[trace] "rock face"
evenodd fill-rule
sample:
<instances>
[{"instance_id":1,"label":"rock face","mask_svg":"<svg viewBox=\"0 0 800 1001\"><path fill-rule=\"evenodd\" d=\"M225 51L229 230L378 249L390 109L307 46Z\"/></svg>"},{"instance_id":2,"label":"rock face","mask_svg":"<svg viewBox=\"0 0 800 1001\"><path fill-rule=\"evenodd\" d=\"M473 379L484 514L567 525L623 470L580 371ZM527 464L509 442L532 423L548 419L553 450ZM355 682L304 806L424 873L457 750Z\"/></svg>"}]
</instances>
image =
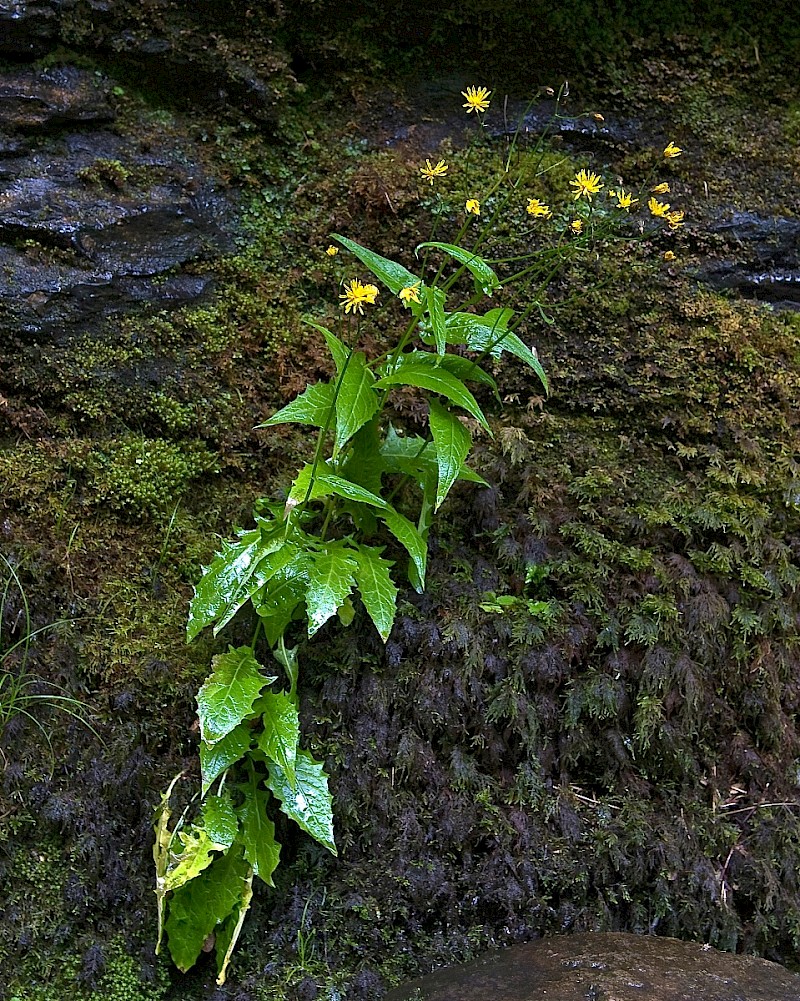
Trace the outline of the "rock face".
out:
<instances>
[{"instance_id":1,"label":"rock face","mask_svg":"<svg viewBox=\"0 0 800 1001\"><path fill-rule=\"evenodd\" d=\"M601 933L551 937L502 951L463 966L444 969L389 993L384 1001L560 1001L753 1001L797 1001L800 997L800 977L763 959L726 954L702 945L666 938L616 933Z\"/></svg>"},{"instance_id":2,"label":"rock face","mask_svg":"<svg viewBox=\"0 0 800 1001\"><path fill-rule=\"evenodd\" d=\"M201 261L231 249L233 211L205 175L189 140L174 131L168 137L135 135L113 128L116 116L110 78L83 70L67 68L48 71L28 69L6 74L0 82L0 316L4 338L42 341L90 330L106 317L149 302L164 308L196 299L209 285ZM182 271L191 264L191 275Z\"/></svg>"}]
</instances>

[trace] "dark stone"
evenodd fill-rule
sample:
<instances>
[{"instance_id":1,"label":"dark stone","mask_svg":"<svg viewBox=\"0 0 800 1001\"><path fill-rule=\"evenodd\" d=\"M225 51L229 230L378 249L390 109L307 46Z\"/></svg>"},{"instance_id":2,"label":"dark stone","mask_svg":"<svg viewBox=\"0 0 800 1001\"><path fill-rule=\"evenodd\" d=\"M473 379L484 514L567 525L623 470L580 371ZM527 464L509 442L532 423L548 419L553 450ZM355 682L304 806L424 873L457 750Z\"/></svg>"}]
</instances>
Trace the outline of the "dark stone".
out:
<instances>
[{"instance_id":1,"label":"dark stone","mask_svg":"<svg viewBox=\"0 0 800 1001\"><path fill-rule=\"evenodd\" d=\"M86 125L112 122L116 116L109 99L109 88L105 79L89 72L71 67L66 67L42 71L23 70L12 74L6 73L0 82L0 129L25 131L79 124Z\"/></svg>"},{"instance_id":2,"label":"dark stone","mask_svg":"<svg viewBox=\"0 0 800 1001\"><path fill-rule=\"evenodd\" d=\"M758 958L722 953L708 946L667 938L616 933L594 933L551 937L491 954L470 964L444 969L387 993L385 1001L517 1001L635 1001L773 1001L796 1001L800 996L800 977L773 963Z\"/></svg>"},{"instance_id":3,"label":"dark stone","mask_svg":"<svg viewBox=\"0 0 800 1001\"><path fill-rule=\"evenodd\" d=\"M73 69L47 73L14 73L0 84L0 117L7 128L29 132L25 140L9 135L0 141L0 339L47 340L98 330L105 317L150 304L163 309L193 301L209 291L210 280L199 263L231 250L234 212L193 157L193 143L176 126L163 138L156 134L142 145L137 137L119 135L103 127L114 113L106 99L110 81ZM70 126L68 131L53 131L55 124ZM190 263L192 274L180 273Z\"/></svg>"}]
</instances>

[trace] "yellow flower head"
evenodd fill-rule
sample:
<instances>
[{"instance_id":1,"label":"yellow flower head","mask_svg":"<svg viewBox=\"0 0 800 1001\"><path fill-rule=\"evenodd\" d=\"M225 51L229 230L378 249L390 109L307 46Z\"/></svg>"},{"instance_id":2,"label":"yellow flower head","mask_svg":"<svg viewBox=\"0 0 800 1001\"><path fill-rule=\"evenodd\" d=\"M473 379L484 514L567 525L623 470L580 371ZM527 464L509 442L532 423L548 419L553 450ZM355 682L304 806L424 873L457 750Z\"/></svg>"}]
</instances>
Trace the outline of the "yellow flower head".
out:
<instances>
[{"instance_id":1,"label":"yellow flower head","mask_svg":"<svg viewBox=\"0 0 800 1001\"><path fill-rule=\"evenodd\" d=\"M666 217L672 230L676 230L685 223L683 221L685 214L683 210L676 210L668 213Z\"/></svg>"},{"instance_id":2,"label":"yellow flower head","mask_svg":"<svg viewBox=\"0 0 800 1001\"><path fill-rule=\"evenodd\" d=\"M420 173L433 185L435 178L445 176L449 167L444 160L439 160L435 166L426 158L424 167L419 168Z\"/></svg>"},{"instance_id":3,"label":"yellow flower head","mask_svg":"<svg viewBox=\"0 0 800 1001\"><path fill-rule=\"evenodd\" d=\"M576 200L583 195L589 200L602 189L602 185L600 176L584 169L578 172L573 180L568 183L576 189L574 196Z\"/></svg>"},{"instance_id":4,"label":"yellow flower head","mask_svg":"<svg viewBox=\"0 0 800 1001\"><path fill-rule=\"evenodd\" d=\"M682 154L683 150L671 141L664 150L663 154L665 158L676 158Z\"/></svg>"},{"instance_id":5,"label":"yellow flower head","mask_svg":"<svg viewBox=\"0 0 800 1001\"><path fill-rule=\"evenodd\" d=\"M660 202L656 199L651 197L648 201L648 207L652 215L655 217L667 218L670 207L669 203Z\"/></svg>"},{"instance_id":6,"label":"yellow flower head","mask_svg":"<svg viewBox=\"0 0 800 1001\"><path fill-rule=\"evenodd\" d=\"M491 93L486 87L467 87L466 91L461 92L466 99L466 103L462 106L467 109L467 113L474 111L477 113L483 113L488 109L490 102L489 98Z\"/></svg>"},{"instance_id":7,"label":"yellow flower head","mask_svg":"<svg viewBox=\"0 0 800 1001\"><path fill-rule=\"evenodd\" d=\"M675 260L676 256L674 252L669 250L664 253L663 257L665 261L671 261Z\"/></svg>"},{"instance_id":8,"label":"yellow flower head","mask_svg":"<svg viewBox=\"0 0 800 1001\"><path fill-rule=\"evenodd\" d=\"M584 226L583 220L579 219L575 219L570 225L570 228L574 234L578 235L582 233Z\"/></svg>"},{"instance_id":9,"label":"yellow flower head","mask_svg":"<svg viewBox=\"0 0 800 1001\"><path fill-rule=\"evenodd\" d=\"M595 113L594 112L593 117L596 121L601 122L601 123L605 121L605 119L603 115L599 113Z\"/></svg>"},{"instance_id":10,"label":"yellow flower head","mask_svg":"<svg viewBox=\"0 0 800 1001\"><path fill-rule=\"evenodd\" d=\"M470 214L480 215L480 203L478 199L471 198L467 200L465 207L466 213Z\"/></svg>"},{"instance_id":11,"label":"yellow flower head","mask_svg":"<svg viewBox=\"0 0 800 1001\"><path fill-rule=\"evenodd\" d=\"M615 197L617 200L618 207L626 210L626 211L630 209L632 205L637 203L639 199L634 199L631 193L627 193L622 188L617 191L610 192L611 197Z\"/></svg>"},{"instance_id":12,"label":"yellow flower head","mask_svg":"<svg viewBox=\"0 0 800 1001\"><path fill-rule=\"evenodd\" d=\"M350 311L363 314L363 304L374 304L379 291L377 287L371 284L364 285L358 279L353 279L349 284L345 284L344 291L339 297L342 301L340 305L347 315Z\"/></svg>"},{"instance_id":13,"label":"yellow flower head","mask_svg":"<svg viewBox=\"0 0 800 1001\"><path fill-rule=\"evenodd\" d=\"M553 214L548 205L535 198L529 198L526 210L529 214L535 217L549 218Z\"/></svg>"},{"instance_id":14,"label":"yellow flower head","mask_svg":"<svg viewBox=\"0 0 800 1001\"><path fill-rule=\"evenodd\" d=\"M325 252L328 256L333 257L337 255L339 251L337 247L333 245L329 245Z\"/></svg>"},{"instance_id":15,"label":"yellow flower head","mask_svg":"<svg viewBox=\"0 0 800 1001\"><path fill-rule=\"evenodd\" d=\"M419 304L420 302L419 293L421 282L419 281L412 285L401 289L398 295L404 305L409 306L411 300Z\"/></svg>"},{"instance_id":16,"label":"yellow flower head","mask_svg":"<svg viewBox=\"0 0 800 1001\"><path fill-rule=\"evenodd\" d=\"M670 187L667 182L663 182L656 185L650 189L653 194L663 194L670 193Z\"/></svg>"}]
</instances>

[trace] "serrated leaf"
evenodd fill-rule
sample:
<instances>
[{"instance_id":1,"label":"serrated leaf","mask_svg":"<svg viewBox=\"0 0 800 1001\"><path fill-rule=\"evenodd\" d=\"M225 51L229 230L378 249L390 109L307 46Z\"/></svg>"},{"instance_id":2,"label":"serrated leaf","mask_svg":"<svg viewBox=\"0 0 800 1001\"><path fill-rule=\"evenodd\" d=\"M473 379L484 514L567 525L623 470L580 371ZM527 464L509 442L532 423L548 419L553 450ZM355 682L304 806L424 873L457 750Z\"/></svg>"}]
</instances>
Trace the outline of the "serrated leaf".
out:
<instances>
[{"instance_id":1,"label":"serrated leaf","mask_svg":"<svg viewBox=\"0 0 800 1001\"><path fill-rule=\"evenodd\" d=\"M214 844L221 849L230 848L236 837L238 830L238 819L229 796L226 794L209 796L204 800L202 809L203 829Z\"/></svg>"},{"instance_id":2,"label":"serrated leaf","mask_svg":"<svg viewBox=\"0 0 800 1001\"><path fill-rule=\"evenodd\" d=\"M301 750L297 754L296 771L296 785L292 785L278 764L270 766L267 785L280 801L282 811L316 840L336 855L333 830L332 801L322 763L316 761L308 752Z\"/></svg>"},{"instance_id":3,"label":"serrated leaf","mask_svg":"<svg viewBox=\"0 0 800 1001\"><path fill-rule=\"evenodd\" d=\"M383 519L390 531L406 550L411 558L416 574L411 584L421 593L424 588L427 556L427 544L414 525L405 516L392 509L379 511L379 517Z\"/></svg>"},{"instance_id":4,"label":"serrated leaf","mask_svg":"<svg viewBox=\"0 0 800 1001\"><path fill-rule=\"evenodd\" d=\"M309 574L309 582L306 594L306 602L308 617L308 636L313 636L329 618L335 615L339 606L350 593L355 582L354 575L356 564L351 552L338 545L331 545L327 550L314 555Z\"/></svg>"},{"instance_id":5,"label":"serrated leaf","mask_svg":"<svg viewBox=\"0 0 800 1001\"><path fill-rule=\"evenodd\" d=\"M209 935L223 922L240 907L249 868L238 852L230 851L224 855L215 857L214 864L196 878L176 890L170 902L169 913L165 926L167 932L169 951L177 967L184 973L195 963Z\"/></svg>"},{"instance_id":6,"label":"serrated leaf","mask_svg":"<svg viewBox=\"0 0 800 1001\"><path fill-rule=\"evenodd\" d=\"M321 486L326 488L326 494L332 494L356 502L379 508L386 508L388 503L379 496L374 494L358 484L336 474L326 472L320 475L318 479Z\"/></svg>"},{"instance_id":7,"label":"serrated leaf","mask_svg":"<svg viewBox=\"0 0 800 1001\"><path fill-rule=\"evenodd\" d=\"M500 285L500 281L495 273L481 257L459 246L435 241L429 241L418 244L416 251L429 247L441 250L465 266L471 273L475 281L476 289L486 295L491 295Z\"/></svg>"},{"instance_id":8,"label":"serrated leaf","mask_svg":"<svg viewBox=\"0 0 800 1001\"><path fill-rule=\"evenodd\" d=\"M250 647L230 647L227 653L216 656L212 661L212 673L206 680L197 695L198 712L202 739L208 744L214 744L228 734L246 718L251 711L254 702L264 687L277 679L261 674L262 668L255 659Z\"/></svg>"},{"instance_id":9,"label":"serrated leaf","mask_svg":"<svg viewBox=\"0 0 800 1001\"><path fill-rule=\"evenodd\" d=\"M336 406L336 447L338 451L362 427L370 421L380 407L379 399L374 390L375 376L366 365L365 356L361 351L351 356L342 375Z\"/></svg>"},{"instance_id":10,"label":"serrated leaf","mask_svg":"<svg viewBox=\"0 0 800 1001\"><path fill-rule=\"evenodd\" d=\"M503 349L514 355L521 360L527 363L534 371L542 384L545 391L549 393L549 383L545 372L535 353L513 332L509 332L503 339L502 343Z\"/></svg>"},{"instance_id":11,"label":"serrated leaf","mask_svg":"<svg viewBox=\"0 0 800 1001\"><path fill-rule=\"evenodd\" d=\"M434 444L418 436L399 436L390 425L385 441L381 445L380 451L386 470L414 477L422 488L429 475L438 476L438 466ZM463 466L459 474L459 479L484 485L488 485L485 480L467 466Z\"/></svg>"},{"instance_id":12,"label":"serrated leaf","mask_svg":"<svg viewBox=\"0 0 800 1001\"><path fill-rule=\"evenodd\" d=\"M242 606L249 600L274 576L296 561L302 553L300 546L293 541L283 542L273 539L268 548L275 550L257 560L251 571L233 593L226 606L220 613L217 621L212 632L216 636Z\"/></svg>"},{"instance_id":13,"label":"serrated leaf","mask_svg":"<svg viewBox=\"0 0 800 1001\"><path fill-rule=\"evenodd\" d=\"M303 393L256 428L264 428L273 426L283 423L294 423L305 424L321 428L329 423L329 419L334 403L334 395L335 389L332 383L318 383L308 386Z\"/></svg>"},{"instance_id":14,"label":"serrated leaf","mask_svg":"<svg viewBox=\"0 0 800 1001\"><path fill-rule=\"evenodd\" d=\"M262 620L269 645L274 646L292 620L294 612L304 599L308 583L308 572L311 564L308 555L304 553L298 559L271 578L265 586L259 598L254 602L257 613Z\"/></svg>"},{"instance_id":15,"label":"serrated leaf","mask_svg":"<svg viewBox=\"0 0 800 1001\"><path fill-rule=\"evenodd\" d=\"M444 356L446 348L446 331L444 306L445 296L441 290L432 286L427 286L425 292L427 309L430 326L438 356Z\"/></svg>"},{"instance_id":16,"label":"serrated leaf","mask_svg":"<svg viewBox=\"0 0 800 1001\"><path fill-rule=\"evenodd\" d=\"M333 237L360 260L387 287L396 295L404 288L410 287L422 281L400 264L385 258L373 252L353 241L341 236L334 234Z\"/></svg>"},{"instance_id":17,"label":"serrated leaf","mask_svg":"<svg viewBox=\"0 0 800 1001\"><path fill-rule=\"evenodd\" d=\"M217 986L221 986L225 983L227 967L230 961L234 947L237 941L253 896L252 886L253 870L250 869L245 878L242 891L242 896L237 910L232 913L222 924L217 926L215 934L215 946L218 974L216 981Z\"/></svg>"},{"instance_id":18,"label":"serrated leaf","mask_svg":"<svg viewBox=\"0 0 800 1001\"><path fill-rule=\"evenodd\" d=\"M222 553L217 554L197 585L191 602L187 627L187 641L191 641L201 630L221 617L228 621L248 599L250 594L248 584L261 559L281 546L282 540L279 527L272 528L272 522L242 534L240 542L233 544L223 543Z\"/></svg>"},{"instance_id":19,"label":"serrated leaf","mask_svg":"<svg viewBox=\"0 0 800 1001\"><path fill-rule=\"evenodd\" d=\"M434 400L430 400L429 421L436 449L438 473L435 510L440 507L453 484L458 478L472 443L470 434L457 417Z\"/></svg>"},{"instance_id":20,"label":"serrated leaf","mask_svg":"<svg viewBox=\"0 0 800 1001\"><path fill-rule=\"evenodd\" d=\"M269 795L254 783L240 787L244 795L244 800L238 811L242 826L241 838L244 848L245 857L259 877L269 885L273 886L272 874L278 866L281 846L275 839L275 826L266 813Z\"/></svg>"},{"instance_id":21,"label":"serrated leaf","mask_svg":"<svg viewBox=\"0 0 800 1001\"><path fill-rule=\"evenodd\" d=\"M343 476L350 481L358 484L377 496L381 493L381 477L384 466L379 454L380 444L377 420L373 420L361 428L352 439L345 464L342 469Z\"/></svg>"},{"instance_id":22,"label":"serrated leaf","mask_svg":"<svg viewBox=\"0 0 800 1001\"><path fill-rule=\"evenodd\" d=\"M400 365L395 372L379 380L375 385L380 388L395 385L407 385L425 389L442 395L471 414L491 435L491 430L474 396L458 378L445 369L412 360Z\"/></svg>"},{"instance_id":23,"label":"serrated leaf","mask_svg":"<svg viewBox=\"0 0 800 1001\"><path fill-rule=\"evenodd\" d=\"M299 738L299 719L297 709L291 699L284 692L268 692L259 701L257 708L261 711L264 730L257 737L258 745L269 760L277 762L288 776L290 782L294 782L295 763Z\"/></svg>"},{"instance_id":24,"label":"serrated leaf","mask_svg":"<svg viewBox=\"0 0 800 1001\"><path fill-rule=\"evenodd\" d=\"M196 878L214 861L218 847L205 830L197 827L192 827L177 834L178 849L176 850L176 840L173 840L169 868L163 880L163 890L167 892L178 888Z\"/></svg>"},{"instance_id":25,"label":"serrated leaf","mask_svg":"<svg viewBox=\"0 0 800 1001\"><path fill-rule=\"evenodd\" d=\"M383 641L386 642L391 631L396 611L396 600L398 592L390 576L390 569L394 563L381 557L382 548L378 548L360 545L354 555L357 563L355 578L365 607Z\"/></svg>"},{"instance_id":26,"label":"serrated leaf","mask_svg":"<svg viewBox=\"0 0 800 1001\"><path fill-rule=\"evenodd\" d=\"M220 740L213 744L209 744L201 740L199 752L201 768L202 786L201 796L205 796L208 790L215 780L228 768L243 757L251 742L251 730L247 723L241 723Z\"/></svg>"}]
</instances>

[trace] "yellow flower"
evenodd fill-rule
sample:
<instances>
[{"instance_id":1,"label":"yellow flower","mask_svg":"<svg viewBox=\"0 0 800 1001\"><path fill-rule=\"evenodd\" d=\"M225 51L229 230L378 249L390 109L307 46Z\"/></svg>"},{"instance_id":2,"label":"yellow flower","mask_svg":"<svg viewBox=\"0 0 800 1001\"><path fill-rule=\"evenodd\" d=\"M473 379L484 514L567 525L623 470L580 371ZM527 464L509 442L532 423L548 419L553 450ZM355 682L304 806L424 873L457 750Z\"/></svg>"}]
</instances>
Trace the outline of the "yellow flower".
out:
<instances>
[{"instance_id":1,"label":"yellow flower","mask_svg":"<svg viewBox=\"0 0 800 1001\"><path fill-rule=\"evenodd\" d=\"M673 230L677 229L684 224L683 220L685 215L684 211L680 210L676 210L668 213L666 217L669 223L670 228Z\"/></svg>"},{"instance_id":2,"label":"yellow flower","mask_svg":"<svg viewBox=\"0 0 800 1001\"><path fill-rule=\"evenodd\" d=\"M601 123L605 121L605 119L603 115L599 113L595 113L594 112L593 117L596 121L601 122Z\"/></svg>"},{"instance_id":3,"label":"yellow flower","mask_svg":"<svg viewBox=\"0 0 800 1001\"><path fill-rule=\"evenodd\" d=\"M491 93L486 87L467 87L466 91L461 92L466 99L466 103L462 106L467 109L467 113L474 111L477 113L483 113L488 109L490 102L489 98Z\"/></svg>"},{"instance_id":4,"label":"yellow flower","mask_svg":"<svg viewBox=\"0 0 800 1001\"><path fill-rule=\"evenodd\" d=\"M353 279L349 284L344 286L344 291L339 297L342 301L340 305L347 315L351 310L363 314L363 303L374 304L379 291L377 287L371 284L364 285L358 279Z\"/></svg>"},{"instance_id":5,"label":"yellow flower","mask_svg":"<svg viewBox=\"0 0 800 1001\"><path fill-rule=\"evenodd\" d=\"M444 160L438 161L436 165L432 165L430 159L426 159L424 167L419 168L421 174L433 185L435 178L445 176L449 167Z\"/></svg>"},{"instance_id":6,"label":"yellow flower","mask_svg":"<svg viewBox=\"0 0 800 1001\"><path fill-rule=\"evenodd\" d=\"M579 198L583 195L590 201L594 194L598 193L602 187L600 175L582 170L578 172L573 180L568 183L576 189L574 196L575 200Z\"/></svg>"},{"instance_id":7,"label":"yellow flower","mask_svg":"<svg viewBox=\"0 0 800 1001\"><path fill-rule=\"evenodd\" d=\"M652 193L657 194L663 194L670 193L670 187L667 182L663 182L656 185L650 189Z\"/></svg>"},{"instance_id":8,"label":"yellow flower","mask_svg":"<svg viewBox=\"0 0 800 1001\"><path fill-rule=\"evenodd\" d=\"M337 255L339 251L337 247L333 245L329 245L325 252L328 256L333 257Z\"/></svg>"},{"instance_id":9,"label":"yellow flower","mask_svg":"<svg viewBox=\"0 0 800 1001\"><path fill-rule=\"evenodd\" d=\"M669 250L664 253L663 257L665 261L674 261L676 256L673 251Z\"/></svg>"},{"instance_id":10,"label":"yellow flower","mask_svg":"<svg viewBox=\"0 0 800 1001\"><path fill-rule=\"evenodd\" d=\"M648 201L648 207L652 215L655 217L667 218L670 207L669 203L660 202L656 199L651 197Z\"/></svg>"},{"instance_id":11,"label":"yellow flower","mask_svg":"<svg viewBox=\"0 0 800 1001\"><path fill-rule=\"evenodd\" d=\"M682 154L683 150L671 141L664 150L663 154L665 158L676 158Z\"/></svg>"},{"instance_id":12,"label":"yellow flower","mask_svg":"<svg viewBox=\"0 0 800 1001\"><path fill-rule=\"evenodd\" d=\"M531 216L540 217L548 218L553 215L548 205L535 198L529 198L526 210Z\"/></svg>"},{"instance_id":13,"label":"yellow flower","mask_svg":"<svg viewBox=\"0 0 800 1001\"><path fill-rule=\"evenodd\" d=\"M571 230L577 235L581 234L583 230L584 226L583 220L579 219L575 219L570 225Z\"/></svg>"},{"instance_id":14,"label":"yellow flower","mask_svg":"<svg viewBox=\"0 0 800 1001\"><path fill-rule=\"evenodd\" d=\"M634 199L631 193L626 193L622 188L618 191L614 191L610 192L611 197L615 197L619 207L628 211L632 205L637 203L639 199Z\"/></svg>"},{"instance_id":15,"label":"yellow flower","mask_svg":"<svg viewBox=\"0 0 800 1001\"><path fill-rule=\"evenodd\" d=\"M479 200L472 198L473 199L468 199L465 206L465 210L468 214L471 213L476 215L480 215L480 204Z\"/></svg>"},{"instance_id":16,"label":"yellow flower","mask_svg":"<svg viewBox=\"0 0 800 1001\"><path fill-rule=\"evenodd\" d=\"M413 301L419 304L420 302L419 293L421 282L419 281L410 286L402 288L398 294L398 295L402 302L407 306Z\"/></svg>"}]
</instances>

